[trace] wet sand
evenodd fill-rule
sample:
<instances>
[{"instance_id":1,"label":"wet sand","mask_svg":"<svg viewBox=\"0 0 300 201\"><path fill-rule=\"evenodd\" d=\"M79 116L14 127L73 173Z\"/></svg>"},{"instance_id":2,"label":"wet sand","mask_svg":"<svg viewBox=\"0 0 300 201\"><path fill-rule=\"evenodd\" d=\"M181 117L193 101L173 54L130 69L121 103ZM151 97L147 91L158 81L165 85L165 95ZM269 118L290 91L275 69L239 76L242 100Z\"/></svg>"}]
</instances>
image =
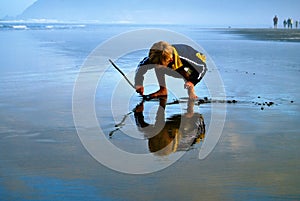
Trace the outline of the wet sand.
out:
<instances>
[{"instance_id":1,"label":"wet sand","mask_svg":"<svg viewBox=\"0 0 300 201\"><path fill-rule=\"evenodd\" d=\"M0 200L105 200L109 201L120 200L294 200L300 200L299 189L300 185L299 170L300 165L299 154L300 126L299 122L300 100L298 81L300 72L299 57L300 44L291 42L275 42L247 39L250 30L239 30L238 33L247 33L247 37L235 39L236 35L223 30L196 30L191 28L186 34L200 43L214 60L223 80L227 98L223 99L211 98L203 82L196 89L199 96L204 101L196 102L193 108L194 114L202 116L207 132L210 128L212 103L226 105L226 117L223 132L217 145L207 158L199 161L199 152L207 136L191 136L199 139L190 147L183 143L154 156L162 163L168 162L171 156L184 152L183 157L169 167L155 173L138 175L126 174L112 170L96 161L86 150L79 138L74 124L72 110L72 96L74 84L78 74L79 68L87 53L97 45L92 40L98 38L104 30L99 28L95 30L74 30L13 32L10 34L1 32L0 38L5 45L0 48L4 56L2 61L8 68L2 68L0 99ZM140 117L134 111L142 99L133 93L129 106L124 109L122 102L114 104L115 117L112 116L110 95L111 91L115 86L104 79L96 92L95 103L96 115L107 139L121 149L135 153L151 153L149 142L150 137L145 135L136 124L136 117L139 117L139 123L143 124ZM165 119L172 128L177 117L189 113L184 88L178 86L178 94L184 94L176 99L170 95L165 108ZM144 119L146 123L154 124L158 109L159 101L144 102ZM132 71L132 63L137 63L144 54L143 52L125 56L116 61L126 73ZM114 69L110 68L105 75L108 80L120 80L125 83L122 92L118 93L118 97L126 96L130 90L125 89L127 84ZM9 56L13 52L6 47L17 38L21 41L18 52L27 51L26 55L18 54L19 59L12 61ZM251 32L257 39L275 31L267 29ZM135 139L127 135L128 131L139 135L143 139ZM190 142L192 138L180 137L177 142ZM107 152L102 151L109 159L117 160ZM82 35L86 35L87 43L81 42ZM26 60L25 67L16 60ZM100 134L95 139L104 139ZM40 58L38 63L34 58ZM198 39L202 35L206 37ZM148 88L148 92L154 89Z\"/></svg>"},{"instance_id":2,"label":"wet sand","mask_svg":"<svg viewBox=\"0 0 300 201\"><path fill-rule=\"evenodd\" d=\"M300 42L300 29L254 29L248 28L250 29L228 29L229 32L236 34L255 40L260 40L277 41L296 42Z\"/></svg>"}]
</instances>

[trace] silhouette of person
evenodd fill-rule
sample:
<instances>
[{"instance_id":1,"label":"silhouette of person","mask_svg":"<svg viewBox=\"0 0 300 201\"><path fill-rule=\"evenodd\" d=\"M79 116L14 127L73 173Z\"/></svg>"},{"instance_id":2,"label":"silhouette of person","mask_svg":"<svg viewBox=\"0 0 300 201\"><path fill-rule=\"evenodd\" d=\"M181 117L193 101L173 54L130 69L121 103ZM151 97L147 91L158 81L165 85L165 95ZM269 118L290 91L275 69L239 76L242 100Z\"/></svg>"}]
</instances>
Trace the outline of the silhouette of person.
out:
<instances>
[{"instance_id":1,"label":"silhouette of person","mask_svg":"<svg viewBox=\"0 0 300 201\"><path fill-rule=\"evenodd\" d=\"M277 15L275 15L273 19L274 29L277 29L278 19Z\"/></svg>"},{"instance_id":2,"label":"silhouette of person","mask_svg":"<svg viewBox=\"0 0 300 201\"><path fill-rule=\"evenodd\" d=\"M286 28L287 22L284 18L283 24L284 28Z\"/></svg>"},{"instance_id":3,"label":"silhouette of person","mask_svg":"<svg viewBox=\"0 0 300 201\"><path fill-rule=\"evenodd\" d=\"M144 135L148 140L148 145L149 151L159 156L168 155L174 152L179 151L188 151L192 145L199 142L204 139L205 133L205 128L204 119L202 115L198 113L194 113L194 101L190 100L188 102L188 106L186 114L175 114L169 118L165 119L166 98L159 98L159 107L157 111L156 116L155 123L152 125L145 122L143 113L144 109L144 101L137 105L134 111L134 115L136 124L140 131L144 133Z\"/></svg>"},{"instance_id":4,"label":"silhouette of person","mask_svg":"<svg viewBox=\"0 0 300 201\"><path fill-rule=\"evenodd\" d=\"M292 29L293 22L292 18L288 18L287 22L288 26L288 28L291 28Z\"/></svg>"}]
</instances>

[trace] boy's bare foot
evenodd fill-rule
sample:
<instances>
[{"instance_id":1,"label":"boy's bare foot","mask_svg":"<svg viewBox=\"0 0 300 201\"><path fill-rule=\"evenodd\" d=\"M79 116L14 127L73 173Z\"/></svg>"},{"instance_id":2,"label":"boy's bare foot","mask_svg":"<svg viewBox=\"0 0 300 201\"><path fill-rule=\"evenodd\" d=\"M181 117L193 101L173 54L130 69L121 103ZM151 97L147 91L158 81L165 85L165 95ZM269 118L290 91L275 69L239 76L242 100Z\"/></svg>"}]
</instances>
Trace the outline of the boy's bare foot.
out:
<instances>
[{"instance_id":1,"label":"boy's bare foot","mask_svg":"<svg viewBox=\"0 0 300 201\"><path fill-rule=\"evenodd\" d=\"M152 98L166 97L168 92L167 93L167 88L163 87L159 87L161 88L157 91L148 95Z\"/></svg>"},{"instance_id":2,"label":"boy's bare foot","mask_svg":"<svg viewBox=\"0 0 300 201\"><path fill-rule=\"evenodd\" d=\"M194 92L189 93L191 92L188 92L189 96L190 101L191 100L195 100L199 98L198 97Z\"/></svg>"}]
</instances>

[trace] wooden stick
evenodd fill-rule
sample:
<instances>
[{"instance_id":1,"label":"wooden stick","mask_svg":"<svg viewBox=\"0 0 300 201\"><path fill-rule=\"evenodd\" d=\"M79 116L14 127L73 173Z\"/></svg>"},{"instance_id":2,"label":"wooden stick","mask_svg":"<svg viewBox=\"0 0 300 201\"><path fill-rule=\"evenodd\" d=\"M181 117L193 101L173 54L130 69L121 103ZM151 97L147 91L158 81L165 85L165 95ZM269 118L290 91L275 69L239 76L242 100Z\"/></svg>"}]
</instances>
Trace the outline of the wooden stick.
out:
<instances>
[{"instance_id":1,"label":"wooden stick","mask_svg":"<svg viewBox=\"0 0 300 201\"><path fill-rule=\"evenodd\" d=\"M116 65L110 58L109 61L114 67L114 68L118 70L118 72L122 73L121 74L130 85L131 87L135 89L135 87L126 76Z\"/></svg>"}]
</instances>

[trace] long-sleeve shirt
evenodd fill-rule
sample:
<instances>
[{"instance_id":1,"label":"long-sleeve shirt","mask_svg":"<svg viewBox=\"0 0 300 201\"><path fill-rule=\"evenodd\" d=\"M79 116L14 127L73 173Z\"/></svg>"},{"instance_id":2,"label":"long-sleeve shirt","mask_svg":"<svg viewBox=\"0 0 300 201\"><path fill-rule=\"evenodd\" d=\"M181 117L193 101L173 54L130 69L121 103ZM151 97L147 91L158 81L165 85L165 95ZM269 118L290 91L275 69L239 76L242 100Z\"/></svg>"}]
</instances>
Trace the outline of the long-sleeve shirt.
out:
<instances>
[{"instance_id":1,"label":"long-sleeve shirt","mask_svg":"<svg viewBox=\"0 0 300 201\"><path fill-rule=\"evenodd\" d=\"M173 44L173 60L168 66L165 70L165 74L175 77L182 78L186 81L191 81L195 86L201 80L207 71L205 55L201 53L189 46L184 44ZM139 85L143 85L144 78L144 74L150 69L157 67L157 65L153 64L149 61L149 57L145 57L139 64L136 71L135 80L135 86Z\"/></svg>"}]
</instances>

